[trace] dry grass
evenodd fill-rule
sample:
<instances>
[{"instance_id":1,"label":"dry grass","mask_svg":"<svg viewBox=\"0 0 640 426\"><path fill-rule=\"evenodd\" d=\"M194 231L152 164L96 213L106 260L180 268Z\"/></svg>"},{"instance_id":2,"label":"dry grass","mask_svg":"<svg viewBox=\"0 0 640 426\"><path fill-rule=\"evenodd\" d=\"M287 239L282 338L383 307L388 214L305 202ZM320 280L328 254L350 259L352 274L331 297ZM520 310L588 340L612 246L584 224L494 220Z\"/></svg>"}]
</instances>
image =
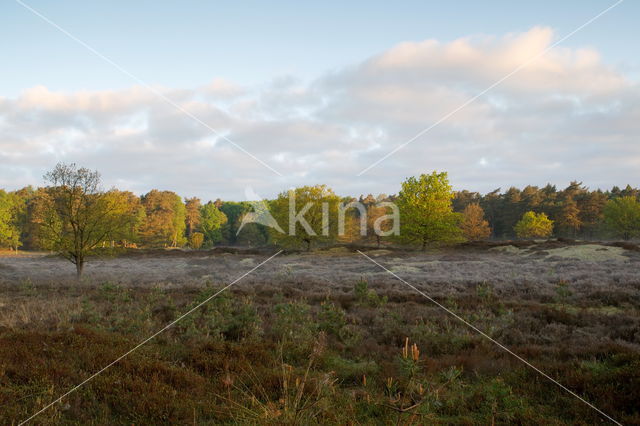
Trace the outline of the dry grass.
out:
<instances>
[{"instance_id":1,"label":"dry grass","mask_svg":"<svg viewBox=\"0 0 640 426\"><path fill-rule=\"evenodd\" d=\"M287 256L222 295L39 417L38 424L471 424L589 424L601 421L596 413L407 288L349 254L317 257L304 254ZM512 255L468 251L433 254L379 254L381 263L411 269L398 269L401 276L429 291L443 303L624 424L640 424L640 301L636 259L631 255L626 263L584 262L575 259L547 262L525 257L526 263L515 263ZM29 282L21 259L11 263L13 278L6 276L0 303L0 423L13 425L108 363L220 287L227 269L238 275L262 258L243 254L185 258L173 254L169 258L148 257L103 260L82 285L64 281L60 271L53 282L36 274ZM140 262L138 270L121 272L130 279L118 281L94 280L96 274L108 267L116 270ZM154 267L164 272L171 270L182 278L152 282L143 274ZM54 259L31 259L42 266L63 265ZM192 274L199 267L208 277ZM605 280L598 284L589 272Z\"/></svg>"}]
</instances>

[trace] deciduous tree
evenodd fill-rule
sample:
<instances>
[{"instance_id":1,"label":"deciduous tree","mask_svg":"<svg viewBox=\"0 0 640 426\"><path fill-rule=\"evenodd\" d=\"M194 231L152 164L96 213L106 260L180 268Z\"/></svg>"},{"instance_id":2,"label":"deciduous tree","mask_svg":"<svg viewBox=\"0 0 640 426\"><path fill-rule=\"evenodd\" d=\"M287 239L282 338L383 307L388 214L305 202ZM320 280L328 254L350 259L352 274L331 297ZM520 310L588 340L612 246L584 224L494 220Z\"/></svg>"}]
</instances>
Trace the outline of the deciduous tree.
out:
<instances>
[{"instance_id":1,"label":"deciduous tree","mask_svg":"<svg viewBox=\"0 0 640 426\"><path fill-rule=\"evenodd\" d=\"M619 236L626 240L633 238L640 235L640 204L635 196L625 196L613 199L607 202L604 208L604 219L609 229Z\"/></svg>"},{"instance_id":2,"label":"deciduous tree","mask_svg":"<svg viewBox=\"0 0 640 426\"><path fill-rule=\"evenodd\" d=\"M190 235L189 240L189 244L191 248L195 249L199 249L202 247L204 240L204 234L200 232L194 232Z\"/></svg>"},{"instance_id":3,"label":"deciduous tree","mask_svg":"<svg viewBox=\"0 0 640 426\"><path fill-rule=\"evenodd\" d=\"M307 250L311 250L312 244L320 242L329 242L335 240L338 233L338 208L340 199L331 189L324 185L300 187L289 191L280 193L278 197L270 203L270 212L285 233L271 229L272 237L275 242L285 245L295 246L304 244Z\"/></svg>"},{"instance_id":4,"label":"deciduous tree","mask_svg":"<svg viewBox=\"0 0 640 426\"><path fill-rule=\"evenodd\" d=\"M113 237L119 239L116 241L126 247L131 243L137 243L140 229L144 222L146 214L139 197L129 191L122 191L113 189L106 192L104 195L113 208L113 213L121 217L121 225L117 232L113 232Z\"/></svg>"},{"instance_id":5,"label":"deciduous tree","mask_svg":"<svg viewBox=\"0 0 640 426\"><path fill-rule=\"evenodd\" d=\"M487 239L491 234L491 229L488 222L484 218L484 212L478 203L474 203L467 205L462 214L462 220L460 225L464 237L470 241L479 241Z\"/></svg>"},{"instance_id":6,"label":"deciduous tree","mask_svg":"<svg viewBox=\"0 0 640 426\"><path fill-rule=\"evenodd\" d=\"M59 253L76 265L77 278L81 277L87 256L105 241L119 240L129 227L132 216L124 213L123 204L119 202L120 198L111 193L102 191L100 187L100 176L98 172L78 167L74 164L59 163L52 171L46 174L44 178L50 185L41 192L35 201L36 205L34 216L38 224L39 240L44 247Z\"/></svg>"},{"instance_id":7,"label":"deciduous tree","mask_svg":"<svg viewBox=\"0 0 640 426\"><path fill-rule=\"evenodd\" d=\"M22 245L20 238L21 231L20 228L20 218L25 206L21 199L14 193L8 193L0 189L0 247L4 247L11 248L17 251L18 247Z\"/></svg>"},{"instance_id":8,"label":"deciduous tree","mask_svg":"<svg viewBox=\"0 0 640 426\"><path fill-rule=\"evenodd\" d=\"M227 218L227 222L223 226L221 230L222 237L224 241L229 244L236 244L238 239L238 229L241 224L242 217L246 212L250 211L251 207L250 203L246 202L223 202L218 199L213 203L217 208L224 213Z\"/></svg>"},{"instance_id":9,"label":"deciduous tree","mask_svg":"<svg viewBox=\"0 0 640 426\"><path fill-rule=\"evenodd\" d=\"M185 231L186 226L185 221L186 211L182 198L173 192L169 191L163 191L153 190L143 196L141 201L145 209L145 220L140 231L141 237L144 243L153 246L169 246L176 247L186 244Z\"/></svg>"},{"instance_id":10,"label":"deciduous tree","mask_svg":"<svg viewBox=\"0 0 640 426\"><path fill-rule=\"evenodd\" d=\"M400 238L407 242L419 242L424 250L429 243L455 242L461 240L461 231L458 225L460 221L460 214L453 212L452 205L453 194L446 172L439 173L434 171L432 174L409 178L404 181L397 199L397 204L400 210L401 224Z\"/></svg>"},{"instance_id":11,"label":"deciduous tree","mask_svg":"<svg viewBox=\"0 0 640 426\"><path fill-rule=\"evenodd\" d=\"M227 216L220 210L216 207L215 203L210 201L200 208L200 213L201 217L200 222L200 227L208 245L212 245L218 242L222 239L221 228L223 225L227 223Z\"/></svg>"},{"instance_id":12,"label":"deciduous tree","mask_svg":"<svg viewBox=\"0 0 640 426\"><path fill-rule=\"evenodd\" d=\"M394 222L401 219L399 217L391 218L394 212L389 202L381 202L374 204L369 204L367 207L367 237L374 240L376 243L377 247L380 247L382 240L385 236L392 235L395 225L396 231L399 230L399 224Z\"/></svg>"},{"instance_id":13,"label":"deciduous tree","mask_svg":"<svg viewBox=\"0 0 640 426\"><path fill-rule=\"evenodd\" d=\"M545 213L536 213L532 211L527 211L514 227L516 234L519 238L545 238L550 236L553 231L553 221L549 219Z\"/></svg>"}]
</instances>

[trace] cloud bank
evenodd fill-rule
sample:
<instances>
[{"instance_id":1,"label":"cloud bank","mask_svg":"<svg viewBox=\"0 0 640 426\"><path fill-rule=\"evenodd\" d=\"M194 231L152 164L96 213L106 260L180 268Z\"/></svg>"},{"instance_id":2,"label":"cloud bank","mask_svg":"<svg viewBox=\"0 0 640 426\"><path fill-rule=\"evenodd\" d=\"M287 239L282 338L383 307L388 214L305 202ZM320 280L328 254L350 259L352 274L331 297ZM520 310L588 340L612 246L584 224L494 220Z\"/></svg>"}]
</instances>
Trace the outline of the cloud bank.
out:
<instances>
[{"instance_id":1,"label":"cloud bank","mask_svg":"<svg viewBox=\"0 0 640 426\"><path fill-rule=\"evenodd\" d=\"M203 198L242 199L247 185L265 197L297 185L326 183L342 194L396 192L404 177L436 170L447 170L455 187L483 191L513 185L556 183L563 186L575 178L594 188L637 183L640 177L640 92L638 84L605 63L594 49L554 48L497 87L359 177L355 175L554 43L552 29L535 27L525 33L464 38L445 43L435 40L401 43L381 53L306 83L288 75L257 87L243 87L215 78L206 86L191 88L157 88L162 94L216 130L217 134L138 85L125 90L59 93L42 86L26 89L16 98L0 98L0 187L14 189L27 184L41 185L41 175L58 161L75 162L101 171L106 185L143 193L153 188L174 190L185 196L197 195ZM227 137L283 174L281 178L227 142Z\"/></svg>"}]
</instances>

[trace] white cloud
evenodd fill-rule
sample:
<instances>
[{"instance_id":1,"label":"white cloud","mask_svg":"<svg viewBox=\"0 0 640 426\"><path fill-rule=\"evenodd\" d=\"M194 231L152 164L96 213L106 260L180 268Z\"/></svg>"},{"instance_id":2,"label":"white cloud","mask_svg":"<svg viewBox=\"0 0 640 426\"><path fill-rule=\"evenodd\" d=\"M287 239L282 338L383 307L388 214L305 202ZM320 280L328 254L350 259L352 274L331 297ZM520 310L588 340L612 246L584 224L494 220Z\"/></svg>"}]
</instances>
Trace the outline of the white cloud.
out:
<instances>
[{"instance_id":1,"label":"white cloud","mask_svg":"<svg viewBox=\"0 0 640 426\"><path fill-rule=\"evenodd\" d=\"M245 88L225 79L218 78L214 78L210 83L197 89L197 91L204 99L208 99L219 102L224 101L229 101L234 100L248 93Z\"/></svg>"},{"instance_id":2,"label":"white cloud","mask_svg":"<svg viewBox=\"0 0 640 426\"><path fill-rule=\"evenodd\" d=\"M620 89L625 83L623 78L612 70L602 64L598 53L591 49L572 50L558 47L539 57L554 41L553 31L549 28L536 27L525 33L519 34L510 34L499 39L492 37L472 37L459 39L448 43L440 43L434 40L403 43L364 63L361 71L374 78L392 76L393 82L399 73L415 83L428 82L434 79L440 82L445 81L452 84L480 84L488 86L527 62L516 78L506 80L505 87L530 92L560 92L565 93L574 91L600 93Z\"/></svg>"},{"instance_id":3,"label":"white cloud","mask_svg":"<svg viewBox=\"0 0 640 426\"><path fill-rule=\"evenodd\" d=\"M549 28L534 28L527 32L496 37L469 37L446 43L434 40L402 43L370 58L307 83L288 75L257 87L242 87L221 78L198 88L157 88L164 96L284 174L282 179L223 139L144 88L135 85L128 90L61 93L40 86L28 89L16 98L0 98L0 186L14 188L27 184L41 184L39 177L58 161L73 161L102 171L107 184L143 192L155 187L208 198L242 199L246 184L267 197L294 185L327 183L343 194L396 191L402 178L433 170L448 170L455 187L486 191L500 186L553 183L562 185L575 178L595 187L637 183L640 173L640 146L635 138L640 129L640 89L636 83L603 62L598 53L590 49L556 48L359 178L357 173L552 44L555 36Z\"/></svg>"}]
</instances>

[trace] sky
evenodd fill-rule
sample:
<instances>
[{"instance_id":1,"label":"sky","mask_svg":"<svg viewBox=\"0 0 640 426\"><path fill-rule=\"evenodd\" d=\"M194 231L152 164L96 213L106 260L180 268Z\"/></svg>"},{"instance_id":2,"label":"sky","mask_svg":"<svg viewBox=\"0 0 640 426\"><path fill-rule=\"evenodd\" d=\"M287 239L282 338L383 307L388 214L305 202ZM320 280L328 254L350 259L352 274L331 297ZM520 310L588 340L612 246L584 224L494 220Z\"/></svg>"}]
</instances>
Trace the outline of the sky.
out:
<instances>
[{"instance_id":1,"label":"sky","mask_svg":"<svg viewBox=\"0 0 640 426\"><path fill-rule=\"evenodd\" d=\"M115 186L142 194L153 188L172 190L184 196L242 200L248 190L267 198L296 185L326 184L342 195L396 193L405 177L433 171L447 171L454 188L486 192L500 187L555 184L562 188L575 179L594 189L640 184L640 86L640 60L634 48L639 38L640 3L628 0L571 34L616 1L551 2L471 1L445 2L286 2L124 1L98 2L25 0L1 2L0 19L0 187L8 189L43 184L42 175L59 161L75 163L101 171L105 187Z\"/></svg>"}]
</instances>

